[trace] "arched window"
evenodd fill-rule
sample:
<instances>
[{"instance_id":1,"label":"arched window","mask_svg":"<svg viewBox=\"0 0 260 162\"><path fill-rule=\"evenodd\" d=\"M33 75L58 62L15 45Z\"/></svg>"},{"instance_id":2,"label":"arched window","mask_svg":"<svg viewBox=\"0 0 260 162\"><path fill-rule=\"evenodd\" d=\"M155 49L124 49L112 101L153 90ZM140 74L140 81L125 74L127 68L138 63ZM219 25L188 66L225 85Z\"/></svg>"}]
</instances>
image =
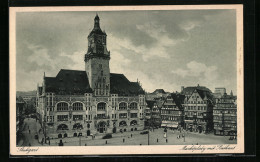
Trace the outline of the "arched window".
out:
<instances>
[{"instance_id":1,"label":"arched window","mask_svg":"<svg viewBox=\"0 0 260 162\"><path fill-rule=\"evenodd\" d=\"M73 129L83 129L83 128L82 124L78 123L77 123L73 125Z\"/></svg>"},{"instance_id":2,"label":"arched window","mask_svg":"<svg viewBox=\"0 0 260 162\"><path fill-rule=\"evenodd\" d=\"M119 124L119 126L127 126L127 123L125 121L121 121Z\"/></svg>"},{"instance_id":3,"label":"arched window","mask_svg":"<svg viewBox=\"0 0 260 162\"><path fill-rule=\"evenodd\" d=\"M59 126L58 124L57 130L68 130L68 126L64 124L60 124Z\"/></svg>"},{"instance_id":4,"label":"arched window","mask_svg":"<svg viewBox=\"0 0 260 162\"><path fill-rule=\"evenodd\" d=\"M130 109L137 109L137 103L134 102L129 105Z\"/></svg>"},{"instance_id":5,"label":"arched window","mask_svg":"<svg viewBox=\"0 0 260 162\"><path fill-rule=\"evenodd\" d=\"M72 105L74 111L79 111L83 110L83 104L79 102L73 103L73 107Z\"/></svg>"},{"instance_id":6,"label":"arched window","mask_svg":"<svg viewBox=\"0 0 260 162\"><path fill-rule=\"evenodd\" d=\"M130 124L131 126L136 125L137 125L137 121L135 120L131 121Z\"/></svg>"},{"instance_id":7,"label":"arched window","mask_svg":"<svg viewBox=\"0 0 260 162\"><path fill-rule=\"evenodd\" d=\"M119 104L119 110L126 110L127 108L127 104L124 102L123 102Z\"/></svg>"},{"instance_id":8,"label":"arched window","mask_svg":"<svg viewBox=\"0 0 260 162\"><path fill-rule=\"evenodd\" d=\"M57 111L68 111L68 104L64 102L61 102L57 104Z\"/></svg>"},{"instance_id":9,"label":"arched window","mask_svg":"<svg viewBox=\"0 0 260 162\"><path fill-rule=\"evenodd\" d=\"M97 110L106 110L106 103L102 102L103 103L98 103L97 108Z\"/></svg>"}]
</instances>

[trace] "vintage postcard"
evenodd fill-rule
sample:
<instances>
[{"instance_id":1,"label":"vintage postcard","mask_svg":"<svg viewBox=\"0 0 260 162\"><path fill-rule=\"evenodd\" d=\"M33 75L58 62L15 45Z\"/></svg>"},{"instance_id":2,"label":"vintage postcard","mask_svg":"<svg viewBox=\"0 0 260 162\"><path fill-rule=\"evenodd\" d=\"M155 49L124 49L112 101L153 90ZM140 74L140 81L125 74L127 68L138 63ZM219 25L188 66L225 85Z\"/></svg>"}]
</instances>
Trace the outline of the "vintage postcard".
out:
<instances>
[{"instance_id":1,"label":"vintage postcard","mask_svg":"<svg viewBox=\"0 0 260 162\"><path fill-rule=\"evenodd\" d=\"M161 154L177 154L244 153L244 141L243 40L243 5L186 5L182 6L122 6L82 7L10 7L10 155L106 155Z\"/></svg>"}]
</instances>

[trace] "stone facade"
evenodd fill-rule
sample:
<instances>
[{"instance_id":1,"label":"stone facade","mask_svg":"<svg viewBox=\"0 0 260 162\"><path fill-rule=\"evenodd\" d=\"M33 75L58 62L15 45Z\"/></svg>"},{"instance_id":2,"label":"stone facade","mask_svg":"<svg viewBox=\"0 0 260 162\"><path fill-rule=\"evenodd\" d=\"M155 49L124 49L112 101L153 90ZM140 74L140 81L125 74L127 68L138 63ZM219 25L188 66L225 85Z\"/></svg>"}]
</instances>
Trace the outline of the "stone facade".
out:
<instances>
[{"instance_id":1,"label":"stone facade","mask_svg":"<svg viewBox=\"0 0 260 162\"><path fill-rule=\"evenodd\" d=\"M192 93L187 95L184 101L184 127L186 130L193 131L201 133L205 133L211 131L213 128L212 114L213 110L213 102L211 94L209 91L198 89L200 88L195 88Z\"/></svg>"},{"instance_id":2,"label":"stone facade","mask_svg":"<svg viewBox=\"0 0 260 162\"><path fill-rule=\"evenodd\" d=\"M99 18L97 15L94 20L94 27L88 38L88 51L85 55L85 71L67 70L62 69L57 75L56 77L46 77L44 73L42 86L37 86L37 95L36 104L38 117L44 133L46 137L51 137L86 136L99 134L114 133L122 131L128 131L143 130L144 126L144 122L143 117L146 104L144 91L138 82L131 82L122 74L116 74L110 73L109 63L110 57L110 52L107 51L106 42L106 33L100 29Z\"/></svg>"},{"instance_id":3,"label":"stone facade","mask_svg":"<svg viewBox=\"0 0 260 162\"><path fill-rule=\"evenodd\" d=\"M161 114L162 122L161 126L163 127L172 128L170 129L175 129L183 127L184 122L183 117L184 117L183 113L183 109L182 105L184 97L183 95L179 95L173 94L168 96L163 104L162 108L161 109Z\"/></svg>"},{"instance_id":4,"label":"stone facade","mask_svg":"<svg viewBox=\"0 0 260 162\"><path fill-rule=\"evenodd\" d=\"M237 111L236 96L233 96L232 91L230 95L228 95L225 93L220 97L215 97L215 105L213 109L213 114L214 130L214 134L219 135L236 135L237 131Z\"/></svg>"}]
</instances>

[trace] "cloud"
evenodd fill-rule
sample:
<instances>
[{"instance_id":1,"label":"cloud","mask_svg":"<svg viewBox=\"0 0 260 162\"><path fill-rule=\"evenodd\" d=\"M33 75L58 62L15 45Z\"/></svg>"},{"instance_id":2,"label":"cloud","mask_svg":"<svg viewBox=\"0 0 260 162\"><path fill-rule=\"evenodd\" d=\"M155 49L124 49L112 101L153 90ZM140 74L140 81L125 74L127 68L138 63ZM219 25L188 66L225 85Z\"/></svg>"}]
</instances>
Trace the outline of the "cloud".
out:
<instances>
[{"instance_id":1,"label":"cloud","mask_svg":"<svg viewBox=\"0 0 260 162\"><path fill-rule=\"evenodd\" d=\"M148 47L143 44L137 45L132 43L131 39L127 38L128 37L121 38L114 35L110 35L108 38L108 42L113 42L108 44L109 49L114 52L115 50L119 51L119 50L123 52L125 49L133 51L133 55L138 55L142 57L143 61L147 61L151 58L155 57L164 58L169 58L171 54L167 52L167 48L174 46L176 43L176 41L168 37L167 33L164 28L164 26L162 26L155 22L151 22L153 23L147 23L140 25L136 25L136 29L144 33L145 33L151 37L156 41L151 47Z\"/></svg>"},{"instance_id":2,"label":"cloud","mask_svg":"<svg viewBox=\"0 0 260 162\"><path fill-rule=\"evenodd\" d=\"M76 70L85 70L85 64L84 60L85 54L86 53L83 49L83 51L77 51L72 54L68 54L63 51L61 52L60 56L63 57L68 57L70 59L71 63L67 68L69 69Z\"/></svg>"},{"instance_id":3,"label":"cloud","mask_svg":"<svg viewBox=\"0 0 260 162\"><path fill-rule=\"evenodd\" d=\"M30 43L26 43L27 45L27 47L31 52L30 56L26 58L25 58L28 64L32 63L35 65L33 66L38 66L38 67L33 67L37 69L39 67L42 69L49 70L54 70L62 68L66 68L70 67L71 61L71 59L78 55L73 55L72 57L68 57L68 55L64 54L63 55L61 50L60 52L60 56L59 54L57 58L55 57L51 57L53 54L50 50L40 45ZM74 60L78 59L77 58L77 57L73 59Z\"/></svg>"},{"instance_id":4,"label":"cloud","mask_svg":"<svg viewBox=\"0 0 260 162\"><path fill-rule=\"evenodd\" d=\"M228 86L235 91L236 85L236 47L235 12L227 10L172 10L170 11L112 11L99 12L101 23L101 28L106 30L107 36L107 48L111 52L110 69L111 73L124 73L129 80L134 81L138 78L147 91L153 91L158 88L162 88L168 91L179 90L181 85L190 86L195 84L208 85L212 88L219 86ZM90 31L93 27L95 12L26 12L17 14L16 33L16 45L17 55L16 59L17 75L17 83L24 83L16 85L18 90L28 90L35 89L36 82L42 81L42 77L44 70L47 76L56 76L60 69L70 69L85 70L84 54L87 52L87 37Z\"/></svg>"},{"instance_id":5,"label":"cloud","mask_svg":"<svg viewBox=\"0 0 260 162\"><path fill-rule=\"evenodd\" d=\"M217 67L215 66L206 66L205 64L194 61L192 61L186 64L186 69L183 69L179 68L176 70L172 70L171 72L180 76L183 78L189 78L193 77L197 78L198 82L209 85L210 84L216 80L218 76Z\"/></svg>"}]
</instances>

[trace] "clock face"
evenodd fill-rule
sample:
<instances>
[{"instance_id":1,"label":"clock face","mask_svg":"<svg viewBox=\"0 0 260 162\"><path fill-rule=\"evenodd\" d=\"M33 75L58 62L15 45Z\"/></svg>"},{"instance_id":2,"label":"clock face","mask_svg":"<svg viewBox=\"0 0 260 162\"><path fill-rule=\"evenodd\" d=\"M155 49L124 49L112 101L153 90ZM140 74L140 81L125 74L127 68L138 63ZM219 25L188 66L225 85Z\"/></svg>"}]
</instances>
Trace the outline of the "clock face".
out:
<instances>
[{"instance_id":1,"label":"clock face","mask_svg":"<svg viewBox=\"0 0 260 162\"><path fill-rule=\"evenodd\" d=\"M103 42L102 41L102 37L100 36L98 36L97 41L99 43Z\"/></svg>"},{"instance_id":2,"label":"clock face","mask_svg":"<svg viewBox=\"0 0 260 162\"><path fill-rule=\"evenodd\" d=\"M102 54L104 51L104 49L102 45L97 45L97 53Z\"/></svg>"}]
</instances>

